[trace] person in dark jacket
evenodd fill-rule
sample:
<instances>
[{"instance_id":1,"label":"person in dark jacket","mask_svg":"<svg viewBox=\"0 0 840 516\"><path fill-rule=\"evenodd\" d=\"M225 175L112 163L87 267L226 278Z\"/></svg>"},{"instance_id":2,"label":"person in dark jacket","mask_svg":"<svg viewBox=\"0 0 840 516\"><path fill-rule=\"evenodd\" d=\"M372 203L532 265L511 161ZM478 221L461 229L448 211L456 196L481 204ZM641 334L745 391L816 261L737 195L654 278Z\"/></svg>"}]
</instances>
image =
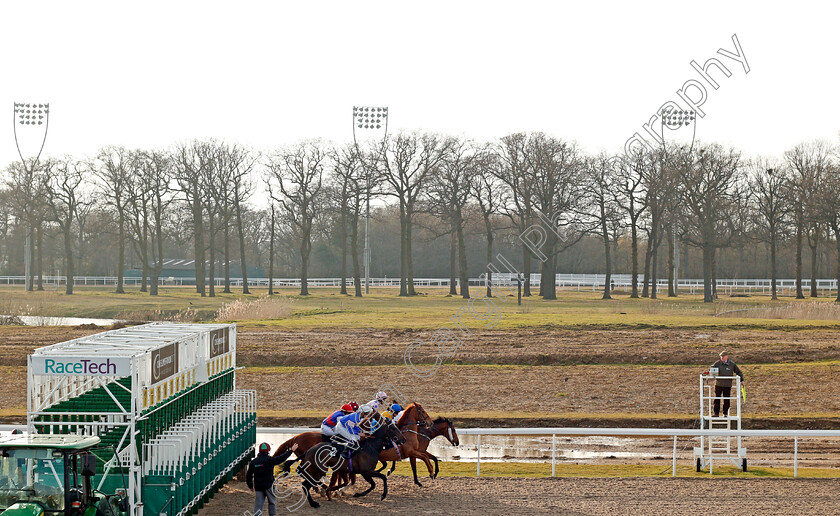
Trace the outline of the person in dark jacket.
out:
<instances>
[{"instance_id":1,"label":"person in dark jacket","mask_svg":"<svg viewBox=\"0 0 840 516\"><path fill-rule=\"evenodd\" d=\"M730 405L731 389L733 378L720 378L715 380L715 398L713 404L713 417L718 417L720 412L720 397L725 398L723 404L723 416L727 417ZM743 374L739 367L729 359L727 350L720 353L720 360L716 361L712 366L718 369L718 377L731 377L737 375L742 383L744 382Z\"/></svg>"},{"instance_id":2,"label":"person in dark jacket","mask_svg":"<svg viewBox=\"0 0 840 516\"><path fill-rule=\"evenodd\" d=\"M259 447L259 453L250 463L247 470L246 481L248 487L255 495L254 515L264 514L263 509L266 499L269 503L268 514L272 516L276 515L276 498L273 490L274 476L274 467L284 462L297 448L297 444L293 445L291 449L275 457L269 455L270 447L269 443L261 443Z\"/></svg>"}]
</instances>

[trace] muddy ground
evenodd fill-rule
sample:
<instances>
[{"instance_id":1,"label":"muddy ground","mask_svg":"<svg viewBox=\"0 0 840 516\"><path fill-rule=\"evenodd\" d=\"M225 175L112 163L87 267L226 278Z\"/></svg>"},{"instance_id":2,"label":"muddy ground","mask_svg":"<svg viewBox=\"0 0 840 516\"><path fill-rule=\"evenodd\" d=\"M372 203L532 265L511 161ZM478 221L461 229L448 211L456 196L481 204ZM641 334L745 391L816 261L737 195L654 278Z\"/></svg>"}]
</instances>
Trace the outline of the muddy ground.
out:
<instances>
[{"instance_id":1,"label":"muddy ground","mask_svg":"<svg viewBox=\"0 0 840 516\"><path fill-rule=\"evenodd\" d=\"M258 390L262 426L313 424L339 401L354 399L363 403L382 383L393 383L407 399L421 401L431 413L451 415L460 426L465 426L555 426L687 426L698 410L698 374L726 347L745 371L747 392L744 416L753 420L748 428L788 427L813 428L837 427L840 408L838 365L831 363L813 364L808 361L840 359L840 329L791 331L651 329L633 330L595 328L571 329L544 328L477 332L465 339L456 354L427 379L412 375L403 362L406 343L430 337L427 333L398 330L342 330L292 331L247 326L239 329L237 363L250 367L237 373L238 387ZM6 388L0 402L7 422L15 419L11 412L25 411L25 357L34 348L100 331L55 327L0 327L0 373ZM666 365L636 365L643 361ZM302 411L312 412L304 417L294 416Z\"/></svg>"},{"instance_id":2,"label":"muddy ground","mask_svg":"<svg viewBox=\"0 0 840 516\"><path fill-rule=\"evenodd\" d=\"M461 340L462 344L448 363L463 364L571 365L576 364L689 364L706 365L715 359L718 352L725 348L738 363L796 362L840 359L840 329L783 330L645 329L622 329L591 327L572 328L537 327L511 330L476 331ZM269 327L247 326L238 328L238 364L248 366L313 366L402 364L407 345L419 341L431 342L431 332L399 329L389 330L354 329L285 330ZM26 356L34 348L102 331L60 327L0 327L0 365L25 365ZM416 354L422 363L424 347L417 348Z\"/></svg>"},{"instance_id":3,"label":"muddy ground","mask_svg":"<svg viewBox=\"0 0 840 516\"><path fill-rule=\"evenodd\" d=\"M527 479L503 478L441 478L428 482L424 489L413 486L407 477L391 477L389 481L389 494L385 501L380 501L381 485L364 498L340 498L330 502L316 497L323 504L317 512L306 505L293 512L298 514L343 515L396 514L479 514L500 515L541 514L598 515L633 514L658 515L693 515L710 511L716 500L725 497L727 508L720 508L724 513L790 515L813 515L838 514L837 494L840 479L733 479L665 478L591 479L585 478ZM253 511L253 496L243 483L234 482L222 490L199 514L203 516L231 516ZM290 506L299 499L296 493L285 502ZM279 507L278 515L287 512L284 507Z\"/></svg>"}]
</instances>

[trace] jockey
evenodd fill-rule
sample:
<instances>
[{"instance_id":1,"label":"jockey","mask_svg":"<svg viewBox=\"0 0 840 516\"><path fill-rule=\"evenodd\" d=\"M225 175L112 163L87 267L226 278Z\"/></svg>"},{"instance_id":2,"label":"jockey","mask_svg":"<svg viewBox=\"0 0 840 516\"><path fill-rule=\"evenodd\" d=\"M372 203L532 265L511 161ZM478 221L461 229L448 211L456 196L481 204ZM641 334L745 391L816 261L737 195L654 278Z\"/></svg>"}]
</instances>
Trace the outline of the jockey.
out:
<instances>
[{"instance_id":1,"label":"jockey","mask_svg":"<svg viewBox=\"0 0 840 516\"><path fill-rule=\"evenodd\" d=\"M342 406L340 410L336 411L322 421L321 430L322 435L329 437L335 435L336 426L340 418L353 412L352 406L349 403Z\"/></svg>"},{"instance_id":2,"label":"jockey","mask_svg":"<svg viewBox=\"0 0 840 516\"><path fill-rule=\"evenodd\" d=\"M374 399L367 403L373 410L378 411L379 407L384 406L384 404L387 398L387 393L383 391L379 391Z\"/></svg>"},{"instance_id":3,"label":"jockey","mask_svg":"<svg viewBox=\"0 0 840 516\"><path fill-rule=\"evenodd\" d=\"M361 423L363 422L373 414L373 409L367 405L362 405L358 412L339 417L338 422L335 427L335 435L341 437L350 442L358 442L360 439L360 434L362 430L360 427Z\"/></svg>"},{"instance_id":4,"label":"jockey","mask_svg":"<svg viewBox=\"0 0 840 516\"><path fill-rule=\"evenodd\" d=\"M358 411L359 407L359 404L354 401L352 401L348 403L351 406L352 410L352 412L354 412Z\"/></svg>"},{"instance_id":5,"label":"jockey","mask_svg":"<svg viewBox=\"0 0 840 516\"><path fill-rule=\"evenodd\" d=\"M402 407L398 403L394 403L388 407L382 414L382 415L390 420L396 420L395 416L402 412Z\"/></svg>"},{"instance_id":6,"label":"jockey","mask_svg":"<svg viewBox=\"0 0 840 516\"><path fill-rule=\"evenodd\" d=\"M391 405L390 410L394 413L394 417L393 420L397 423L404 412L404 409L397 403L395 403Z\"/></svg>"}]
</instances>

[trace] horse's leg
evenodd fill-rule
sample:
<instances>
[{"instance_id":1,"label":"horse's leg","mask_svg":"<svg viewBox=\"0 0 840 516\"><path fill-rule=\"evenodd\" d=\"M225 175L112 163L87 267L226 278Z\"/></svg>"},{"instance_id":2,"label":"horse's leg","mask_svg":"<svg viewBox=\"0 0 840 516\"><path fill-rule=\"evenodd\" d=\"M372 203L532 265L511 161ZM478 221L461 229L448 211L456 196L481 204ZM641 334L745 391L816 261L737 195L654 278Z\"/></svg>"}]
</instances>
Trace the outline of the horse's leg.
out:
<instances>
[{"instance_id":1,"label":"horse's leg","mask_svg":"<svg viewBox=\"0 0 840 516\"><path fill-rule=\"evenodd\" d=\"M307 499L311 507L316 508L320 507L320 504L313 499L310 492L312 485L308 480L303 480L302 484L306 492Z\"/></svg>"},{"instance_id":2,"label":"horse's leg","mask_svg":"<svg viewBox=\"0 0 840 516\"><path fill-rule=\"evenodd\" d=\"M377 472L372 472L371 471L370 476L374 477L379 478L382 480L383 484L383 494L382 494L380 499L383 500L385 499L388 493L387 477L381 473Z\"/></svg>"},{"instance_id":3,"label":"horse's leg","mask_svg":"<svg viewBox=\"0 0 840 516\"><path fill-rule=\"evenodd\" d=\"M380 460L380 461L382 465L375 471L380 472L383 470L387 467L387 462L384 460Z\"/></svg>"},{"instance_id":4,"label":"horse's leg","mask_svg":"<svg viewBox=\"0 0 840 516\"><path fill-rule=\"evenodd\" d=\"M439 469L438 458L432 454L425 452L433 459L435 468L433 478L437 477L439 473Z\"/></svg>"},{"instance_id":5,"label":"horse's leg","mask_svg":"<svg viewBox=\"0 0 840 516\"><path fill-rule=\"evenodd\" d=\"M371 486L367 489L359 493L356 493L352 496L357 497L361 497L365 496L369 493L375 488L375 484L372 479L372 474L374 473L377 475L382 476L382 478L386 478L380 473L370 472L363 472L365 473L360 473L364 479L368 481Z\"/></svg>"},{"instance_id":6,"label":"horse's leg","mask_svg":"<svg viewBox=\"0 0 840 516\"><path fill-rule=\"evenodd\" d=\"M431 454L418 450L417 452L419 457L423 460L427 468L430 478L434 478L434 470L430 460Z\"/></svg>"},{"instance_id":7,"label":"horse's leg","mask_svg":"<svg viewBox=\"0 0 840 516\"><path fill-rule=\"evenodd\" d=\"M410 460L412 470L414 479L414 483L420 487L424 487L419 481L418 479L416 467L416 458L412 455L409 460Z\"/></svg>"},{"instance_id":8,"label":"horse's leg","mask_svg":"<svg viewBox=\"0 0 840 516\"><path fill-rule=\"evenodd\" d=\"M394 472L396 465L396 461L392 461L390 470L387 473L388 476Z\"/></svg>"},{"instance_id":9,"label":"horse's leg","mask_svg":"<svg viewBox=\"0 0 840 516\"><path fill-rule=\"evenodd\" d=\"M326 495L328 500L332 500L330 493L333 491L339 491L347 486L347 482L344 473L334 471L331 477L330 484L329 488L326 491Z\"/></svg>"}]
</instances>

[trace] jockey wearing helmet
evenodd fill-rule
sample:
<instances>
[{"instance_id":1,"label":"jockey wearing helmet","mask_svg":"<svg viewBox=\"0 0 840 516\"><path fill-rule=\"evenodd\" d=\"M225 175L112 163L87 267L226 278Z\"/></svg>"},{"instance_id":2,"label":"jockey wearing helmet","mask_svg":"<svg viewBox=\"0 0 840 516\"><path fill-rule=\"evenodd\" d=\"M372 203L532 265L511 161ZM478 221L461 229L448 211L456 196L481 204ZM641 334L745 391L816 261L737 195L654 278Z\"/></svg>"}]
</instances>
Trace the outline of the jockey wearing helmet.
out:
<instances>
[{"instance_id":1,"label":"jockey wearing helmet","mask_svg":"<svg viewBox=\"0 0 840 516\"><path fill-rule=\"evenodd\" d=\"M401 405L395 403L391 406L391 410L394 414L394 419L395 423L398 422L405 410L404 409Z\"/></svg>"},{"instance_id":2,"label":"jockey wearing helmet","mask_svg":"<svg viewBox=\"0 0 840 516\"><path fill-rule=\"evenodd\" d=\"M358 412L340 417L335 427L335 435L343 438L348 441L357 442L360 440L360 434L362 430L360 426L365 420L372 416L373 410L369 405L362 405Z\"/></svg>"},{"instance_id":3,"label":"jockey wearing helmet","mask_svg":"<svg viewBox=\"0 0 840 516\"><path fill-rule=\"evenodd\" d=\"M379 407L384 406L384 404L387 398L387 393L383 391L379 391L374 399L367 403L373 410L378 411Z\"/></svg>"},{"instance_id":4,"label":"jockey wearing helmet","mask_svg":"<svg viewBox=\"0 0 840 516\"><path fill-rule=\"evenodd\" d=\"M334 435L336 426L340 418L352 413L353 411L352 405L348 403L342 406L340 410L336 411L326 418L323 421L321 425L321 432L323 436L330 437Z\"/></svg>"},{"instance_id":5,"label":"jockey wearing helmet","mask_svg":"<svg viewBox=\"0 0 840 516\"><path fill-rule=\"evenodd\" d=\"M384 411L382 415L390 420L396 421L395 417L401 413L403 409L398 403L394 403Z\"/></svg>"}]
</instances>

